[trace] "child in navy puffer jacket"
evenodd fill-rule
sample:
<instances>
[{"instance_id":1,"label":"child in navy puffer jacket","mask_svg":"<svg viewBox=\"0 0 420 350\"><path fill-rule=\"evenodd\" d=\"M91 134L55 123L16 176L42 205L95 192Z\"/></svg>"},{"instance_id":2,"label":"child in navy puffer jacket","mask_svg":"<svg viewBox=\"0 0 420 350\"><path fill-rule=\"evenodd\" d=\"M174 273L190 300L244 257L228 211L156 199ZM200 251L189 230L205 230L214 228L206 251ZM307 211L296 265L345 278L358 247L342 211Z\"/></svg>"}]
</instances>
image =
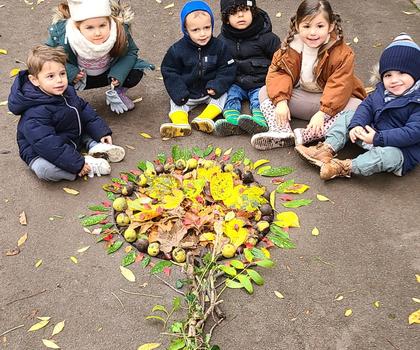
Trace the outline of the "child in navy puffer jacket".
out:
<instances>
[{"instance_id":1,"label":"child in navy puffer jacket","mask_svg":"<svg viewBox=\"0 0 420 350\"><path fill-rule=\"evenodd\" d=\"M343 112L326 135L325 142L311 147L299 146L295 147L299 154L313 164L320 166L320 177L326 181L338 176L348 177L352 174L367 176L380 172L391 172L400 176L413 169L420 161L420 48L407 34L402 33L385 49L381 56L379 64L379 71L382 81L376 86L376 90L361 103L355 112L349 111ZM343 148L349 139L362 147L367 151L354 159L341 160L334 158L336 152Z\"/></svg>"},{"instance_id":2,"label":"child in navy puffer jacket","mask_svg":"<svg viewBox=\"0 0 420 350\"><path fill-rule=\"evenodd\" d=\"M17 128L17 139L20 156L29 166L39 178L47 181L74 180L79 176L108 175L112 169L106 159L92 157L98 155L106 155L110 162L117 162L123 159L125 152L123 148L112 144L111 130L102 118L97 115L90 105L78 97L73 87L68 85L67 76L65 67L66 55L62 48L52 48L45 45L41 45L32 49L27 62L28 70L21 71L15 80L9 96L8 105L11 112L17 115L21 115ZM90 152L88 156L82 156L80 151L83 146Z\"/></svg>"}]
</instances>

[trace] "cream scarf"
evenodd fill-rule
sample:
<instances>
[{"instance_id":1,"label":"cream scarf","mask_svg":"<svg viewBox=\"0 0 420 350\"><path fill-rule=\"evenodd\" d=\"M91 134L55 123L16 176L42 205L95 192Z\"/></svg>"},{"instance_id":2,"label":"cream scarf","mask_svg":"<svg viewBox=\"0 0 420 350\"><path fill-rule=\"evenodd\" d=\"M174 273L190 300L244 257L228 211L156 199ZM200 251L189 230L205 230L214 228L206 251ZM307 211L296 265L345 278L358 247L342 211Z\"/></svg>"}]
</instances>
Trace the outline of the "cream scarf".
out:
<instances>
[{"instance_id":1,"label":"cream scarf","mask_svg":"<svg viewBox=\"0 0 420 350\"><path fill-rule=\"evenodd\" d=\"M83 36L76 26L74 21L68 18L66 26L66 39L69 43L72 49L77 55L87 59L95 59L100 58L106 55L110 52L114 45L116 41L117 37L117 32L115 20L111 19L111 25L109 38L105 42L101 44L93 44Z\"/></svg>"}]
</instances>

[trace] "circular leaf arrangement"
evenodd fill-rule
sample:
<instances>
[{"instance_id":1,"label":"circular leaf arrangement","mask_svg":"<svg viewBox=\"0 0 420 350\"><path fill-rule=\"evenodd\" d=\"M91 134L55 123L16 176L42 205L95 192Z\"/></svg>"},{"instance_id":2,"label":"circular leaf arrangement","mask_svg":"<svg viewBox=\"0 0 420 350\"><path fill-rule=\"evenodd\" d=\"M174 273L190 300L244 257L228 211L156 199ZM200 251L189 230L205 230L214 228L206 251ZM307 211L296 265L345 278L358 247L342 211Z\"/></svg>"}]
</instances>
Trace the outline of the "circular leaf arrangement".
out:
<instances>
[{"instance_id":1,"label":"circular leaf arrangement","mask_svg":"<svg viewBox=\"0 0 420 350\"><path fill-rule=\"evenodd\" d=\"M180 154L173 150L171 158L160 158L154 162L141 162L138 166L141 172L118 184L105 185L104 190L120 194L112 203L115 223L127 242L131 244L140 251L159 258L173 260L177 262L184 262L188 251L198 256L216 247L225 258L232 258L237 253L241 253L245 247L252 247L268 233L270 224L273 220L273 210L269 202L270 193L255 180L250 165L244 165L243 150L236 151L231 157L227 154L220 157L216 152L206 155Z\"/></svg>"}]
</instances>

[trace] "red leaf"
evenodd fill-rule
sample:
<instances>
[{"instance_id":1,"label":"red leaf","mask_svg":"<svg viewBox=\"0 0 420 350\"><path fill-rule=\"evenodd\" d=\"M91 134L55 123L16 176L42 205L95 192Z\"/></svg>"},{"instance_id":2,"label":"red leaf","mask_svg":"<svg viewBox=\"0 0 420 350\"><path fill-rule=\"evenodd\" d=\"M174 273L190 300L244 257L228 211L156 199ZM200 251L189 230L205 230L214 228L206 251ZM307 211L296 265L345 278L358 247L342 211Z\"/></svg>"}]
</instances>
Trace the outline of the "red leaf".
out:
<instances>
[{"instance_id":1,"label":"red leaf","mask_svg":"<svg viewBox=\"0 0 420 350\"><path fill-rule=\"evenodd\" d=\"M123 186L121 184L117 183L113 183L113 186L117 189L119 189Z\"/></svg>"},{"instance_id":2,"label":"red leaf","mask_svg":"<svg viewBox=\"0 0 420 350\"><path fill-rule=\"evenodd\" d=\"M274 184L279 184L284 182L284 179L282 178L275 178L270 181Z\"/></svg>"},{"instance_id":3,"label":"red leaf","mask_svg":"<svg viewBox=\"0 0 420 350\"><path fill-rule=\"evenodd\" d=\"M101 220L100 224L106 224L110 221L107 219L106 219L102 221ZM103 215L103 212L99 212L102 213Z\"/></svg>"},{"instance_id":4,"label":"red leaf","mask_svg":"<svg viewBox=\"0 0 420 350\"><path fill-rule=\"evenodd\" d=\"M120 178L125 181L128 181L128 176L125 174L120 174Z\"/></svg>"},{"instance_id":5,"label":"red leaf","mask_svg":"<svg viewBox=\"0 0 420 350\"><path fill-rule=\"evenodd\" d=\"M143 260L144 258L144 253L139 253L136 257L135 262L139 262Z\"/></svg>"},{"instance_id":6,"label":"red leaf","mask_svg":"<svg viewBox=\"0 0 420 350\"><path fill-rule=\"evenodd\" d=\"M141 171L137 169L132 169L134 170L130 170L130 174L131 173L135 175L140 175L142 172Z\"/></svg>"},{"instance_id":7,"label":"red leaf","mask_svg":"<svg viewBox=\"0 0 420 350\"><path fill-rule=\"evenodd\" d=\"M172 157L168 157L166 161L166 163L171 164L174 162Z\"/></svg>"},{"instance_id":8,"label":"red leaf","mask_svg":"<svg viewBox=\"0 0 420 350\"><path fill-rule=\"evenodd\" d=\"M111 202L109 201L103 201L102 203L104 207L111 207Z\"/></svg>"},{"instance_id":9,"label":"red leaf","mask_svg":"<svg viewBox=\"0 0 420 350\"><path fill-rule=\"evenodd\" d=\"M278 197L283 201L292 201L293 199L293 197L291 195L287 194L283 194Z\"/></svg>"},{"instance_id":10,"label":"red leaf","mask_svg":"<svg viewBox=\"0 0 420 350\"><path fill-rule=\"evenodd\" d=\"M113 239L113 234L109 234L102 240L109 242Z\"/></svg>"},{"instance_id":11,"label":"red leaf","mask_svg":"<svg viewBox=\"0 0 420 350\"><path fill-rule=\"evenodd\" d=\"M163 273L169 277L171 274L171 268L169 267L164 267L163 269Z\"/></svg>"},{"instance_id":12,"label":"red leaf","mask_svg":"<svg viewBox=\"0 0 420 350\"><path fill-rule=\"evenodd\" d=\"M215 160L216 158L216 156L213 152L209 157L208 155L208 159L211 160Z\"/></svg>"},{"instance_id":13,"label":"red leaf","mask_svg":"<svg viewBox=\"0 0 420 350\"><path fill-rule=\"evenodd\" d=\"M264 243L266 248L270 248L274 246L274 245L268 238L264 237L262 240Z\"/></svg>"},{"instance_id":14,"label":"red leaf","mask_svg":"<svg viewBox=\"0 0 420 350\"><path fill-rule=\"evenodd\" d=\"M254 245L250 243L245 243L245 247L249 249L255 248L254 247Z\"/></svg>"}]
</instances>

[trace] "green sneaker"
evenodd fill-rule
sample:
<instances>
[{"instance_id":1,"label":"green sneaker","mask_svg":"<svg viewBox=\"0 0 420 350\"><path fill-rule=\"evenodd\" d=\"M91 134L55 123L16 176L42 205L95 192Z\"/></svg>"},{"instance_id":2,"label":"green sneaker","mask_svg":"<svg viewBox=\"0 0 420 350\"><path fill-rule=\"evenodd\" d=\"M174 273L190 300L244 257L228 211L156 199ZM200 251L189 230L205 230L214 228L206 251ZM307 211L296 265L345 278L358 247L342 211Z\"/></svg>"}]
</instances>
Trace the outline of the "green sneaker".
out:
<instances>
[{"instance_id":1,"label":"green sneaker","mask_svg":"<svg viewBox=\"0 0 420 350\"><path fill-rule=\"evenodd\" d=\"M253 110L252 111L252 116L243 114L239 116L238 125L239 127L247 133L253 135L259 133L266 132L269 130L268 125L262 113L259 109L255 109Z\"/></svg>"},{"instance_id":2,"label":"green sneaker","mask_svg":"<svg viewBox=\"0 0 420 350\"><path fill-rule=\"evenodd\" d=\"M220 119L215 122L214 135L222 137L242 134L245 132L237 125L235 125L231 123L225 119Z\"/></svg>"}]
</instances>

